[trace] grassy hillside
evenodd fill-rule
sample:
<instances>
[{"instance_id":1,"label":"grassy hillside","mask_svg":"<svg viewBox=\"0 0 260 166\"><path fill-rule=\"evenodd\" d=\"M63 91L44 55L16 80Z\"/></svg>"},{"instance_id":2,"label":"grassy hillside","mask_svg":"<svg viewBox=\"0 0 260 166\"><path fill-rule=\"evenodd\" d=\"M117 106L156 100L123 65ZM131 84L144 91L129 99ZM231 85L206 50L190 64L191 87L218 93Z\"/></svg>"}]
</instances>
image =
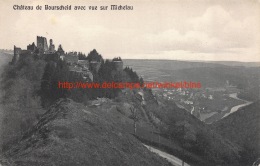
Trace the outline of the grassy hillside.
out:
<instances>
[{"instance_id":1,"label":"grassy hillside","mask_svg":"<svg viewBox=\"0 0 260 166\"><path fill-rule=\"evenodd\" d=\"M259 135L260 127L260 101L258 101L248 106L242 108L236 112L225 118L217 122L212 125L221 135L238 144L242 147L244 148L242 155L241 153L241 158L243 161L245 165L252 165L252 164L260 155L260 133Z\"/></svg>"},{"instance_id":2,"label":"grassy hillside","mask_svg":"<svg viewBox=\"0 0 260 166\"><path fill-rule=\"evenodd\" d=\"M176 104L170 101L157 100L147 91L145 96L147 101L146 110L151 116L151 118L155 116L160 121L153 120L160 129L162 135L170 138L173 142L177 142L181 147L197 156L200 156L205 161L209 161L210 165L237 165L239 164L235 161L239 159L240 147L218 134L218 133L189 113L187 111L177 107Z\"/></svg>"},{"instance_id":3,"label":"grassy hillside","mask_svg":"<svg viewBox=\"0 0 260 166\"><path fill-rule=\"evenodd\" d=\"M165 165L170 165L167 161L152 153L146 148L136 139L131 135L122 130L120 126L116 126L112 120L96 114L97 109L90 109L69 99L64 99L59 101L54 105L45 113L37 124L20 140L19 144L13 147L4 154L13 164L27 166L42 165L42 166L51 164L56 165L93 165L91 166L98 165L98 166L105 165L111 166L122 165L148 165L146 166L156 165L160 166Z\"/></svg>"},{"instance_id":4,"label":"grassy hillside","mask_svg":"<svg viewBox=\"0 0 260 166\"><path fill-rule=\"evenodd\" d=\"M5 108L3 107L3 103L1 102L4 95L4 94L1 87L2 85L2 77L1 77L4 72L5 67L8 65L12 58L11 52L9 51L4 50L0 50L0 125L1 123L0 131L0 148L2 146L3 141L2 137L3 139L3 126L2 124L4 120L4 110ZM1 152L1 148L0 149L0 153Z\"/></svg>"}]
</instances>

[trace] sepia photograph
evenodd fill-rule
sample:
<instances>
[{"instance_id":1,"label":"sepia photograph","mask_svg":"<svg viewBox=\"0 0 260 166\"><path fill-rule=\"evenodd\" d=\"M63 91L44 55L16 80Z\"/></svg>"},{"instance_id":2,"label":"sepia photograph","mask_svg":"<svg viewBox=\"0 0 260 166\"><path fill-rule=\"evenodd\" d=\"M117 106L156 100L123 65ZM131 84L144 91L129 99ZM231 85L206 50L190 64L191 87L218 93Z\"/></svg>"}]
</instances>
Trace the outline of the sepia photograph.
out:
<instances>
[{"instance_id":1,"label":"sepia photograph","mask_svg":"<svg viewBox=\"0 0 260 166\"><path fill-rule=\"evenodd\" d=\"M0 0L0 166L260 166L260 0L78 0Z\"/></svg>"}]
</instances>

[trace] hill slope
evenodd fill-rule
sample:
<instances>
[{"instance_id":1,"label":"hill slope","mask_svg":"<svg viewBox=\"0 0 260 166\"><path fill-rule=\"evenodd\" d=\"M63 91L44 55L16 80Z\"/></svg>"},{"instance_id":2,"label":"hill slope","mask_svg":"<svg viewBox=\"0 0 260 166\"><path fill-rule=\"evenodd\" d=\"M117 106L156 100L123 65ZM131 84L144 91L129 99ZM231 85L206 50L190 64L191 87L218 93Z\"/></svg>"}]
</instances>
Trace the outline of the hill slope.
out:
<instances>
[{"instance_id":1,"label":"hill slope","mask_svg":"<svg viewBox=\"0 0 260 166\"><path fill-rule=\"evenodd\" d=\"M111 166L124 165L159 165L170 165L167 161L152 153L146 148L136 139L131 135L126 133L112 123L114 121L109 121L99 116L89 109L80 104L76 103L69 99L61 99L53 105L51 107L42 117L38 123L22 138L19 144L7 151L5 155L7 159L17 165L24 165L28 166L33 165L50 165L51 162L54 165L96 165L100 166L105 165Z\"/></svg>"},{"instance_id":2,"label":"hill slope","mask_svg":"<svg viewBox=\"0 0 260 166\"><path fill-rule=\"evenodd\" d=\"M244 153L243 153L241 158L244 159L245 164L252 164L260 155L260 133L259 135L260 127L260 101L258 101L254 103L241 109L227 117L217 122L213 125L220 134L244 148Z\"/></svg>"}]
</instances>

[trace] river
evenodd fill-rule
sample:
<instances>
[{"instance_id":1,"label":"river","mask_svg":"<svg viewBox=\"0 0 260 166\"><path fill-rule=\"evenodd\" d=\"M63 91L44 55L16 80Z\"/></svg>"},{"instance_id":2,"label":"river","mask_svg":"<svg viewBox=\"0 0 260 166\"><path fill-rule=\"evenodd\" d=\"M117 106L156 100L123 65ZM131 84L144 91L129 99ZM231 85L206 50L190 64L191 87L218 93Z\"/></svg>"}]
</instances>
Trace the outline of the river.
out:
<instances>
[{"instance_id":1,"label":"river","mask_svg":"<svg viewBox=\"0 0 260 166\"><path fill-rule=\"evenodd\" d=\"M144 144L143 145L148 148L151 152L153 152L169 161L171 163L175 166L182 166L182 160L172 155L167 153L160 150ZM190 166L189 164L185 163L184 162L184 166Z\"/></svg>"},{"instance_id":2,"label":"river","mask_svg":"<svg viewBox=\"0 0 260 166\"><path fill-rule=\"evenodd\" d=\"M230 112L225 114L222 118L224 118L235 112L240 108L248 105L252 103L252 102L241 99L237 97L237 93L232 93L234 94L229 94L229 97L234 98L234 99L243 101L246 103L238 105L231 108Z\"/></svg>"}]
</instances>

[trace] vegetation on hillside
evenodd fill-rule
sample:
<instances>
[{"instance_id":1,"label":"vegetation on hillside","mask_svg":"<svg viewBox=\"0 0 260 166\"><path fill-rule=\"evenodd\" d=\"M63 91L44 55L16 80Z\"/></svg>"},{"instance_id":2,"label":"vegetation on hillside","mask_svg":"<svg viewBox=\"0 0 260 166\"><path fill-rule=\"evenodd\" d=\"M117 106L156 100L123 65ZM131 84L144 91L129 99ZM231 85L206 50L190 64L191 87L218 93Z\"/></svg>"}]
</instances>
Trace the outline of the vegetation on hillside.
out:
<instances>
[{"instance_id":1,"label":"vegetation on hillside","mask_svg":"<svg viewBox=\"0 0 260 166\"><path fill-rule=\"evenodd\" d=\"M115 57L117 58L113 58L112 61L122 61L121 57Z\"/></svg>"},{"instance_id":2,"label":"vegetation on hillside","mask_svg":"<svg viewBox=\"0 0 260 166\"><path fill-rule=\"evenodd\" d=\"M36 123L40 116L44 111L45 108L47 108L60 98L70 98L77 102L86 103L90 100L96 99L98 97L115 98L121 90L119 89L96 89L80 88L68 89L59 87L59 82L87 82L82 77L69 71L69 67L66 61L63 61L58 58L47 58L51 56L46 56L45 59L35 55L29 55L19 59L16 65L8 65L5 70L2 76L1 88L4 92L2 102L4 106L4 114L3 139L4 149L6 149L18 139L30 128ZM112 82L110 81L119 82L126 81L133 82L140 79L132 70L118 72L110 61L102 62L101 67L99 72L94 74L94 82L102 83L103 82ZM103 59L101 55L95 50L89 53L89 58L98 60L94 58L97 54L99 59Z\"/></svg>"},{"instance_id":3,"label":"vegetation on hillside","mask_svg":"<svg viewBox=\"0 0 260 166\"><path fill-rule=\"evenodd\" d=\"M237 165L240 158L239 154L241 149L239 146L226 139L220 135L215 131L205 124L186 111L176 106L176 104L168 101L160 100L158 101L153 95L150 90L145 90L145 99L147 103L144 108L147 113L152 121L153 121L155 126L159 129L160 133L163 137L168 138L174 142L176 142L183 148L187 151L199 156L213 165Z\"/></svg>"},{"instance_id":4,"label":"vegetation on hillside","mask_svg":"<svg viewBox=\"0 0 260 166\"><path fill-rule=\"evenodd\" d=\"M47 158L46 161L63 162L62 159L71 155L71 151L76 152L70 162L80 161L91 164L95 163L100 164L111 161L108 165L122 164L126 162L142 165L152 165L168 164L158 159L153 159L137 140L127 133L131 133L141 140L171 153L195 165L238 165L242 162L248 164L259 155L255 145L259 139L251 133L257 133L258 115L255 111L259 109L259 103L248 108L254 110L254 113L247 115L237 114L238 120L218 123L215 130L206 125L195 117L172 102L158 99L153 95L151 89L141 89L127 90L98 88L94 89L83 88L67 89L58 87L59 82L86 82L81 76L69 71L68 62L48 56L44 59L36 56L26 56L13 65L7 66L2 77L1 87L4 91L3 102L4 108L4 125L3 140L5 153L16 162L23 162L27 165L46 164L38 159L33 153L39 153ZM139 82L142 86L144 82L133 69L127 67L121 71L117 71L113 61L120 61L121 57L115 58L111 61L105 60L95 49L86 56L82 53L78 53L79 59L100 62L101 66L98 72L93 72L95 82L102 84L104 82ZM195 70L191 69L181 70L179 76L184 73L192 78L197 77L197 71L202 72L197 79L206 81L211 85L216 84L223 86L227 79L233 84L246 91L246 86L254 87L258 83L254 77L257 70L253 70L252 75L246 77L236 84L238 80L246 75L242 70L238 70L241 75L233 74L237 72L235 68L225 74L226 69L211 69L207 70L203 67ZM103 107L103 102L100 107L91 109L92 105L90 103L100 97L114 100L107 104L109 109ZM239 135L237 139L233 139L242 127L243 131L249 128L255 129L244 136ZM106 145L112 141L111 147L113 151L111 155L106 154L110 149L101 150L100 142ZM234 123L234 133L228 129L221 131L228 123ZM134 156L131 160L126 156L136 154L141 155L138 150L145 153L143 161L139 156ZM35 163L28 160L21 161L20 155L25 155L29 158L37 159ZM65 148L69 148L68 152L57 154ZM238 117L247 117L249 124ZM41 153L41 147L47 149L46 153ZM80 154L88 154L87 161ZM85 104L85 106L76 104L74 101ZM251 150L254 155L247 155ZM248 138L254 139L250 144ZM120 149L115 151L112 146ZM87 145L87 148L79 149ZM102 159L96 156L102 155ZM50 107L49 111L43 114ZM62 100L59 98L67 98Z\"/></svg>"},{"instance_id":5,"label":"vegetation on hillside","mask_svg":"<svg viewBox=\"0 0 260 166\"><path fill-rule=\"evenodd\" d=\"M3 112L3 125L1 125L3 133L2 134L2 138L4 149L10 145L26 131L38 120L39 116L42 112L41 101L40 97L37 93L41 87L41 80L44 69L46 62L43 60L38 59L38 61L31 56L27 56L19 61L16 65L7 65L3 73L1 83L1 87L3 94L2 98Z\"/></svg>"},{"instance_id":6,"label":"vegetation on hillside","mask_svg":"<svg viewBox=\"0 0 260 166\"><path fill-rule=\"evenodd\" d=\"M87 56L84 54L80 52L78 55L79 60L88 60L89 62L93 61L98 62L102 62L104 61L102 55L97 52L96 49L93 49Z\"/></svg>"},{"instance_id":7,"label":"vegetation on hillside","mask_svg":"<svg viewBox=\"0 0 260 166\"><path fill-rule=\"evenodd\" d=\"M5 156L15 165L36 166L34 165L49 166L51 162L54 165L70 166L73 165L83 166L81 165L98 166L102 165L111 166L127 165L130 166L136 165L149 166L170 166L171 164L157 155L151 152L130 134L123 130L120 125L116 125L114 121L116 120L110 117L110 112L99 112L102 111L96 108L92 109L81 104L75 102L70 99L61 99L54 104L50 108L42 117L37 124L28 131L15 147L14 146L5 153Z\"/></svg>"},{"instance_id":8,"label":"vegetation on hillside","mask_svg":"<svg viewBox=\"0 0 260 166\"><path fill-rule=\"evenodd\" d=\"M217 122L212 125L220 134L231 141L236 143L242 147L243 151L240 153L241 157L240 159L241 165L250 165L259 158L260 154L260 145L259 143L260 137L259 133L260 129L260 111L259 113L260 107L260 102L259 100L254 103L245 107L241 108L237 112L232 114L225 118L220 121Z\"/></svg>"}]
</instances>

